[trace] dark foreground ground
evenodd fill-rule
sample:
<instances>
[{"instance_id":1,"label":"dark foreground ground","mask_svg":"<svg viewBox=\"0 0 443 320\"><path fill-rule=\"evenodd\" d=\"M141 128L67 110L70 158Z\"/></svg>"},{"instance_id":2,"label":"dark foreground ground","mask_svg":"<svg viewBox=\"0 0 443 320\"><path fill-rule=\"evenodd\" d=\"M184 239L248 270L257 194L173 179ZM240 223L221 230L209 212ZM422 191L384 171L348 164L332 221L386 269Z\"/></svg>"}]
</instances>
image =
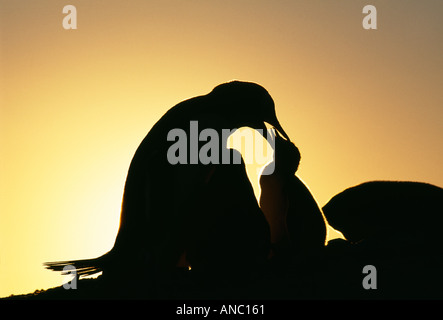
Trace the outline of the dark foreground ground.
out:
<instances>
[{"instance_id":1,"label":"dark foreground ground","mask_svg":"<svg viewBox=\"0 0 443 320\"><path fill-rule=\"evenodd\" d=\"M61 286L25 295L11 296L2 300L73 300L110 299L148 299L175 300L228 299L232 300L245 299L273 300L278 299L304 299L311 300L334 299L419 300L443 300L443 258L441 251L429 250L422 247L415 247L411 244L392 243L388 244L367 243L351 244L345 240L337 239L329 242L323 254L315 257L303 258L298 257L283 263L273 262L263 270L251 276L251 281L240 283L230 284L225 281L210 283L196 280L192 270L178 269L173 279L168 279L162 288L153 293L148 286L140 282L129 287L125 284L111 283L101 276L95 279L82 279L77 282L77 289L66 290ZM367 270L363 269L368 265L373 266Z\"/></svg>"}]
</instances>

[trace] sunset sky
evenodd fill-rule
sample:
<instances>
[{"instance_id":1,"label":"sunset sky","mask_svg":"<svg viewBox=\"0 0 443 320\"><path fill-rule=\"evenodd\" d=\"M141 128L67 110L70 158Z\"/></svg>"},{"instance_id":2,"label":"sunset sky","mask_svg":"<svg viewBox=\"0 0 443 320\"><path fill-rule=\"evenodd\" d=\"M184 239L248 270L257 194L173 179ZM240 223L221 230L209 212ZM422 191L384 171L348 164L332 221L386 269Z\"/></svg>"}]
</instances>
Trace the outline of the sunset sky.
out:
<instances>
[{"instance_id":1,"label":"sunset sky","mask_svg":"<svg viewBox=\"0 0 443 320\"><path fill-rule=\"evenodd\" d=\"M171 107L182 100L207 93L218 84L234 79L256 82L264 86L275 100L278 119L288 134L301 151L302 159L298 175L306 183L321 206L341 190L368 180L414 180L443 186L443 89L443 2L439 0L400 0L380 1L338 0L235 0L107 1L89 0L64 2L59 0L21 1L0 0L0 297L58 286L63 283L63 277L42 267L43 262L97 257L113 246L118 227L123 189L128 167L136 148L155 122ZM377 30L364 30L362 8L369 3L377 8ZM69 4L77 8L77 30L63 29L63 7ZM257 177L251 177L255 189Z\"/></svg>"}]
</instances>

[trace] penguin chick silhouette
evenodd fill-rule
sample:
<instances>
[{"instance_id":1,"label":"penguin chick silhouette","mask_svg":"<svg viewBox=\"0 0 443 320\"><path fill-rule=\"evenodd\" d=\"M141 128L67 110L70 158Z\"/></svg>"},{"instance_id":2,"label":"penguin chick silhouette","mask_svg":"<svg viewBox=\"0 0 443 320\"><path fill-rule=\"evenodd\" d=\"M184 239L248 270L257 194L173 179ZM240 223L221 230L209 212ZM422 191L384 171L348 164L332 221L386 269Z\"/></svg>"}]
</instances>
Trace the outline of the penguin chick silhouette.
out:
<instances>
[{"instance_id":1,"label":"penguin chick silhouette","mask_svg":"<svg viewBox=\"0 0 443 320\"><path fill-rule=\"evenodd\" d=\"M268 170L268 167L274 167L273 174L267 174L262 174L260 178L261 196L260 194L260 206L270 226L271 234L271 242L274 248L275 254L292 252L294 254L310 254L316 252L324 247L326 235L326 225L321 211L316 201L307 187L295 174L298 168L300 160L300 154L298 149L291 141L285 140L276 131L275 141L274 162L264 168L264 173Z\"/></svg>"},{"instance_id":2,"label":"penguin chick silhouette","mask_svg":"<svg viewBox=\"0 0 443 320\"><path fill-rule=\"evenodd\" d=\"M113 248L102 256L91 259L54 262L45 264L50 270L61 271L65 265L74 265L79 276L87 276L103 271L103 275L109 274L117 277L132 275L136 278L141 273L166 273L174 268L183 253L184 238L187 230L183 230L193 206L206 186L214 166L200 164L184 164L172 165L168 160L167 154L170 147L174 142L167 140L168 133L173 129L180 129L186 132L188 137L191 133L189 127L190 121L198 121L200 129L211 128L220 133L222 129L234 129L245 126L266 131L265 121L274 126L289 140L289 138L277 120L273 99L262 86L249 82L233 81L216 86L210 93L183 101L166 112L150 130L137 149L130 164L124 189L119 230ZM226 145L226 141L221 141L222 145Z\"/></svg>"}]
</instances>

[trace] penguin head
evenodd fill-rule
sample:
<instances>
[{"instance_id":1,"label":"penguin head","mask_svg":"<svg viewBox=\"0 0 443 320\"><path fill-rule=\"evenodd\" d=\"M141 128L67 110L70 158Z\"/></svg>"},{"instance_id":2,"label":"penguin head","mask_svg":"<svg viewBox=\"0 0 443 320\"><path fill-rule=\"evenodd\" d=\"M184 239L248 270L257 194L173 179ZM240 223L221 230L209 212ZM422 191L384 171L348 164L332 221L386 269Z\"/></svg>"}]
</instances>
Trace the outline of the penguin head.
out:
<instances>
[{"instance_id":1,"label":"penguin head","mask_svg":"<svg viewBox=\"0 0 443 320\"><path fill-rule=\"evenodd\" d=\"M239 81L232 81L219 85L214 88L210 94L218 103L223 110L222 112L233 121L235 127L249 126L255 129L263 129L265 133L267 129L265 122L277 129L289 142L289 137L283 129L278 120L276 114L274 101L266 89L256 83Z\"/></svg>"},{"instance_id":2,"label":"penguin head","mask_svg":"<svg viewBox=\"0 0 443 320\"><path fill-rule=\"evenodd\" d=\"M288 140L286 140L275 130L274 153L275 169L286 174L294 175L298 168L301 159L301 155L299 149L295 145L295 144Z\"/></svg>"}]
</instances>

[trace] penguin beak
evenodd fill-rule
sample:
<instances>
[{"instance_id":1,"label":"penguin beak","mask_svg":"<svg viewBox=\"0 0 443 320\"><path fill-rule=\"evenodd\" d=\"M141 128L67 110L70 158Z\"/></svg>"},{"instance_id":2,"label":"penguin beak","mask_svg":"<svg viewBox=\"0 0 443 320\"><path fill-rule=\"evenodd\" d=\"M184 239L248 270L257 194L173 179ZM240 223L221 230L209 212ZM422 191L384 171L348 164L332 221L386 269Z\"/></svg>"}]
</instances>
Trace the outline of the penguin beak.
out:
<instances>
[{"instance_id":1,"label":"penguin beak","mask_svg":"<svg viewBox=\"0 0 443 320\"><path fill-rule=\"evenodd\" d=\"M274 121L274 122L271 123L270 121L269 125L270 125L277 131L277 135L279 133L288 141L290 141L289 137L283 129L281 125L280 125L278 121ZM266 140L267 137L267 132L268 128L266 127L266 123L268 122L261 122L256 126L255 127L256 129L260 129L263 131L263 135Z\"/></svg>"},{"instance_id":2,"label":"penguin beak","mask_svg":"<svg viewBox=\"0 0 443 320\"><path fill-rule=\"evenodd\" d=\"M269 123L272 125L277 129L280 134L283 135L284 138L288 141L290 141L290 138L289 137L283 129L279 122L278 121L277 119L275 123Z\"/></svg>"}]
</instances>

